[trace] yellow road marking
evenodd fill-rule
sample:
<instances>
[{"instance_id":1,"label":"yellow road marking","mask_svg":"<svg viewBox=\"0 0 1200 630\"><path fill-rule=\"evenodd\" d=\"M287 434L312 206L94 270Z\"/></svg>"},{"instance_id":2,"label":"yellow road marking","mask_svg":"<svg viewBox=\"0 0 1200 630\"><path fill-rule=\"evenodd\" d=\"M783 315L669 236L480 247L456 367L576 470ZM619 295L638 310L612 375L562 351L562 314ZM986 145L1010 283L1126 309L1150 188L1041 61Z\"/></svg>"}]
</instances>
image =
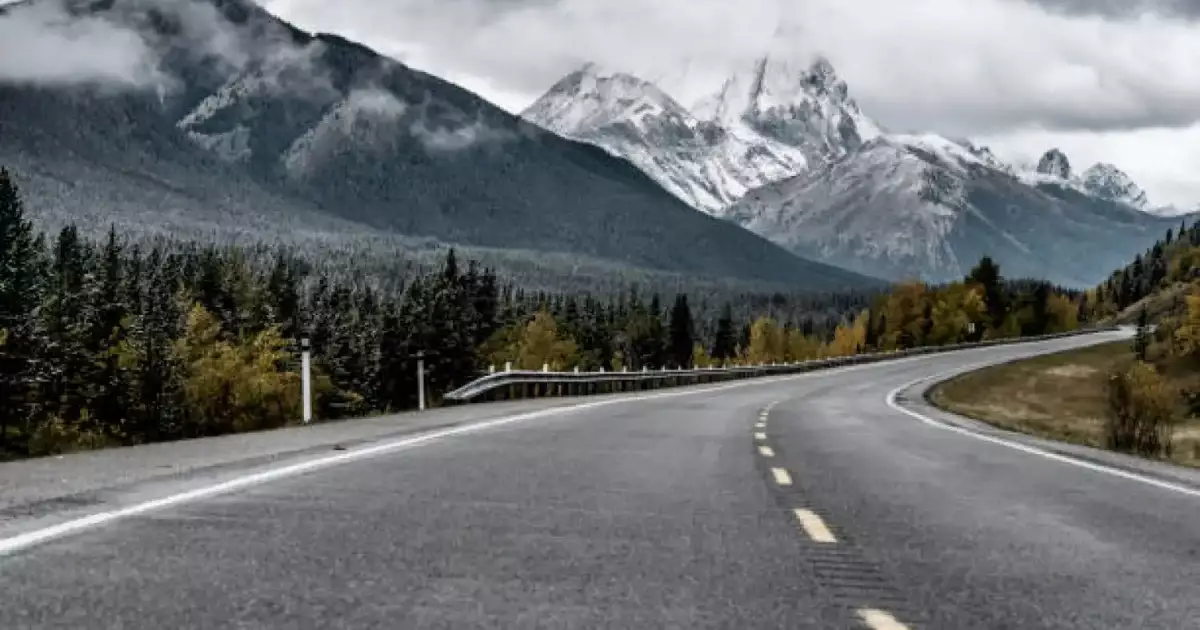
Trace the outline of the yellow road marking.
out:
<instances>
[{"instance_id":1,"label":"yellow road marking","mask_svg":"<svg viewBox=\"0 0 1200 630\"><path fill-rule=\"evenodd\" d=\"M795 509L794 514L809 537L814 541L820 543L835 543L838 541L821 518L812 511L804 509Z\"/></svg>"},{"instance_id":2,"label":"yellow road marking","mask_svg":"<svg viewBox=\"0 0 1200 630\"><path fill-rule=\"evenodd\" d=\"M766 439L766 434L761 432L759 432L754 435L755 439L761 441L765 441Z\"/></svg>"},{"instance_id":3,"label":"yellow road marking","mask_svg":"<svg viewBox=\"0 0 1200 630\"><path fill-rule=\"evenodd\" d=\"M774 457L774 452L772 448L764 445L759 447L759 451L762 456L767 457Z\"/></svg>"},{"instance_id":4,"label":"yellow road marking","mask_svg":"<svg viewBox=\"0 0 1200 630\"><path fill-rule=\"evenodd\" d=\"M888 613L883 611L872 609L862 609L858 611L859 617L870 627L874 630L908 630L906 626L901 623Z\"/></svg>"},{"instance_id":5,"label":"yellow road marking","mask_svg":"<svg viewBox=\"0 0 1200 630\"><path fill-rule=\"evenodd\" d=\"M776 483L782 486L789 486L793 483L790 475L786 469L776 467L771 469Z\"/></svg>"}]
</instances>

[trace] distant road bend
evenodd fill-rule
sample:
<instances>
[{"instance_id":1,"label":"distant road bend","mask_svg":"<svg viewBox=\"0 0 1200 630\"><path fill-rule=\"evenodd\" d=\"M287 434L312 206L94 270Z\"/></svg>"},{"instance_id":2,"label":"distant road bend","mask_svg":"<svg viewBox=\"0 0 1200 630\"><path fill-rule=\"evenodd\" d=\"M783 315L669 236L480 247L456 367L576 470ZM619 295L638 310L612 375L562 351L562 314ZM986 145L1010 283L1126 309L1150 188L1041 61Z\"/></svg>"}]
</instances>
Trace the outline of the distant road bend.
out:
<instances>
[{"instance_id":1,"label":"distant road bend","mask_svg":"<svg viewBox=\"0 0 1200 630\"><path fill-rule=\"evenodd\" d=\"M1200 476L1179 469L988 431L924 407L918 380L1023 356L1119 338L1120 332L1024 345L987 348L787 377L616 397L477 405L397 417L0 465L0 628L790 628L1097 629L1200 628Z\"/></svg>"}]
</instances>

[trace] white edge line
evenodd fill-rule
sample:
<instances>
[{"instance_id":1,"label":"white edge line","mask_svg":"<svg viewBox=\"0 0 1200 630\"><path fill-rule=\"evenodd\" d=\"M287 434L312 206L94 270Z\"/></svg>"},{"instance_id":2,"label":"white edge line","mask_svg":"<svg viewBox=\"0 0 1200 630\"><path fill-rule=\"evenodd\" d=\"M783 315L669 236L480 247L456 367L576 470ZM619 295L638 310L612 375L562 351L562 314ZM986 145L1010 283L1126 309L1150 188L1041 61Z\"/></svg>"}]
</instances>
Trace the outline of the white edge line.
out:
<instances>
[{"instance_id":1,"label":"white edge line","mask_svg":"<svg viewBox=\"0 0 1200 630\"><path fill-rule=\"evenodd\" d=\"M899 393L925 381L939 379L953 374L970 372L977 368L992 364L977 364L914 380L892 390L886 397L886 402L889 407L931 426L1048 459L1057 462L1141 483L1193 497L1200 497L1200 490L1148 476L1056 453L1022 443L1008 440L945 423L899 405L895 400Z\"/></svg>"},{"instance_id":2,"label":"white edge line","mask_svg":"<svg viewBox=\"0 0 1200 630\"><path fill-rule=\"evenodd\" d=\"M0 539L0 558L48 541L84 531L123 519L239 490L253 486L326 468L457 435L466 434L543 417L569 413L610 405L708 393L741 387L765 385L809 377L818 377L932 358L940 355L931 354L787 375L744 380L711 387L616 398L545 409L477 422L463 426L435 430L415 436L386 442L355 450L254 473L223 482L113 510L94 513L57 524Z\"/></svg>"}]
</instances>

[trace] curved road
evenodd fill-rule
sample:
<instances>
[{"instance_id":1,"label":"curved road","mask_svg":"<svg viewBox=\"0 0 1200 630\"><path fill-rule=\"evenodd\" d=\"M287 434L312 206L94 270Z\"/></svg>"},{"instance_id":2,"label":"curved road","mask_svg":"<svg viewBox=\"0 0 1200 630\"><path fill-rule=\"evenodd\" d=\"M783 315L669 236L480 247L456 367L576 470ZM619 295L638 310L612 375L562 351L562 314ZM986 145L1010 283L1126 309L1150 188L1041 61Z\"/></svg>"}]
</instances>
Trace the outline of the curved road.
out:
<instances>
[{"instance_id":1,"label":"curved road","mask_svg":"<svg viewBox=\"0 0 1200 630\"><path fill-rule=\"evenodd\" d=\"M1114 338L1112 334L925 357L777 379L593 400L461 408L428 413L451 434L404 432L381 424L336 452L323 445L273 457L228 452L303 433L242 437L197 455L203 444L157 445L131 457L120 452L0 466L0 490L10 494L0 533L0 628L870 628L1021 629L1044 628L1200 628L1200 478L1189 472L1076 449L1062 456L1023 438L944 428L946 417L921 407L913 381L990 362ZM220 458L225 459L167 479L131 470L155 459ZM56 499L52 485L59 483L81 491ZM352 423L331 430L343 438L363 429ZM87 492L85 476L111 478Z\"/></svg>"}]
</instances>

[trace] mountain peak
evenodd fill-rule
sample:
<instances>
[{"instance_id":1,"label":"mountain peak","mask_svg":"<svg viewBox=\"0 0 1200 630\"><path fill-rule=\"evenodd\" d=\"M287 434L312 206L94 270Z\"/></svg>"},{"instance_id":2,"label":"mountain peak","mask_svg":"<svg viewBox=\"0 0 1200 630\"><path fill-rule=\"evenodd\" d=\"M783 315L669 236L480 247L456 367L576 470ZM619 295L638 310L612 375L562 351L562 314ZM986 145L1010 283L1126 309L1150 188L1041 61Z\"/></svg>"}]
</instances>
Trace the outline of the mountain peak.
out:
<instances>
[{"instance_id":1,"label":"mountain peak","mask_svg":"<svg viewBox=\"0 0 1200 630\"><path fill-rule=\"evenodd\" d=\"M1112 164L1104 163L1098 163L1085 170L1082 174L1082 186L1088 193L1100 198L1125 204L1144 211L1148 205L1147 194L1133 181L1131 177Z\"/></svg>"},{"instance_id":2,"label":"mountain peak","mask_svg":"<svg viewBox=\"0 0 1200 630\"><path fill-rule=\"evenodd\" d=\"M1070 163L1067 157L1062 151L1057 148L1052 148L1042 155L1036 167L1036 172L1045 175L1050 175L1065 180L1071 180L1071 168Z\"/></svg>"},{"instance_id":3,"label":"mountain peak","mask_svg":"<svg viewBox=\"0 0 1200 630\"><path fill-rule=\"evenodd\" d=\"M813 165L842 156L883 133L878 124L863 115L849 94L848 85L837 74L831 62L823 57L800 61L773 50L733 73L716 93L700 101L691 111L697 118L715 122L728 128L747 127L767 138L801 149Z\"/></svg>"},{"instance_id":4,"label":"mountain peak","mask_svg":"<svg viewBox=\"0 0 1200 630\"><path fill-rule=\"evenodd\" d=\"M688 118L686 110L672 98L654 85L636 76L611 70L594 63L587 63L560 80L521 114L524 118L562 135L574 136L584 129L598 129L614 124L630 121L639 121L666 116L678 118Z\"/></svg>"},{"instance_id":5,"label":"mountain peak","mask_svg":"<svg viewBox=\"0 0 1200 630\"><path fill-rule=\"evenodd\" d=\"M802 75L804 83L816 91L832 94L843 101L848 100L848 84L840 78L831 62L823 56L818 56L812 62L806 72Z\"/></svg>"}]
</instances>

